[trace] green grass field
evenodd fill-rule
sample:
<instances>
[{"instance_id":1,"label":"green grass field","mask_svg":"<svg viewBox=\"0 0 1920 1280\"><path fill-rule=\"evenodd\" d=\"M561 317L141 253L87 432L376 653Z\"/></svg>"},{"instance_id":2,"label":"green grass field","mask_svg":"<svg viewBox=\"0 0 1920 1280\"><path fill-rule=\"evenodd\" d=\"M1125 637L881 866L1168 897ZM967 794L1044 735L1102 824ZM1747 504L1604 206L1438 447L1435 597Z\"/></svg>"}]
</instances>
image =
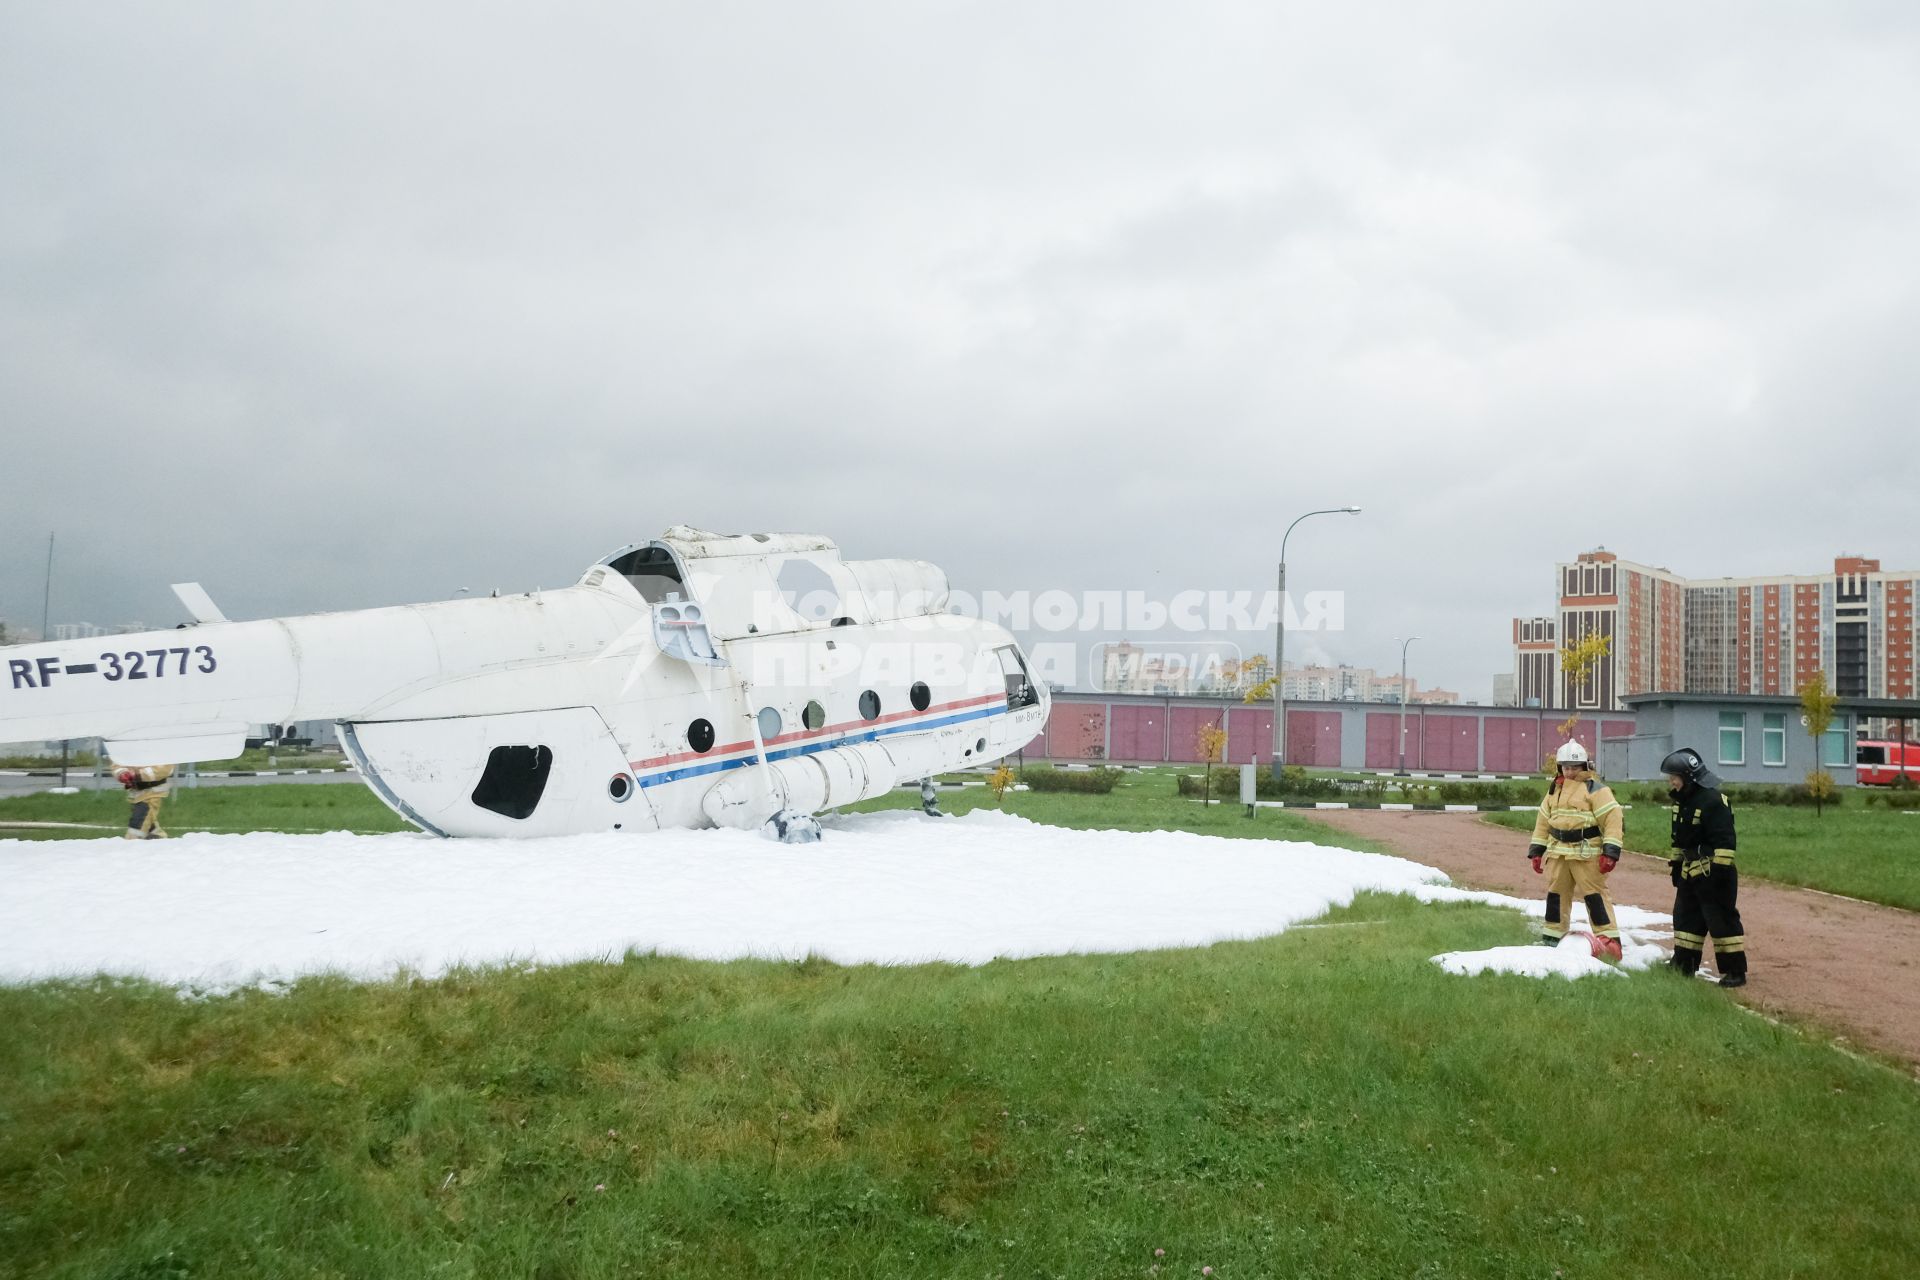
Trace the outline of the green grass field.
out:
<instances>
[{"instance_id":1,"label":"green grass field","mask_svg":"<svg viewBox=\"0 0 1920 1280\"><path fill-rule=\"evenodd\" d=\"M662 957L363 985L327 978L196 1003L142 983L99 981L0 990L0 1273L30 1277L1167 1276L1350 1276L1907 1275L1920 1251L1920 1094L1910 1076L1743 1012L1711 986L1659 973L1575 983L1441 974L1430 955L1529 939L1517 913L1375 896L1280 937L1190 950L912 968L686 961ZM1010 794L1007 809L1064 825L1332 838L1298 816L1176 801L1170 779L1140 774L1109 796ZM311 805L372 797L356 786L203 790L210 811L311 817ZM971 788L941 796L956 811L992 800Z\"/></svg>"},{"instance_id":2,"label":"green grass field","mask_svg":"<svg viewBox=\"0 0 1920 1280\"><path fill-rule=\"evenodd\" d=\"M1808 808L1745 804L1734 809L1739 843L1737 859L1742 881L1751 876L1846 895L1911 910L1920 910L1920 816L1885 809L1829 808L1820 816ZM1669 818L1666 809L1639 805L1627 816L1626 847L1665 857L1669 846ZM1517 830L1530 831L1534 822L1531 814L1482 814L1486 819Z\"/></svg>"},{"instance_id":3,"label":"green grass field","mask_svg":"<svg viewBox=\"0 0 1920 1280\"><path fill-rule=\"evenodd\" d=\"M199 767L206 772L248 771L305 769L334 771L345 768L345 759L339 751L307 751L283 748L273 752L263 748L253 748L230 760L204 763Z\"/></svg>"},{"instance_id":4,"label":"green grass field","mask_svg":"<svg viewBox=\"0 0 1920 1280\"><path fill-rule=\"evenodd\" d=\"M1323 825L1292 812L1263 808L1250 820L1237 801L1207 805L1174 796L1176 769L1127 771L1109 795L1062 793L1008 792L998 807L1005 811L1061 826L1136 831L1175 829L1232 837L1296 839L1363 849L1379 848L1361 839L1336 837ZM942 810L959 815L978 807L995 807L994 799L984 787L941 791L939 801ZM855 811L919 807L918 793L908 789L853 807Z\"/></svg>"},{"instance_id":5,"label":"green grass field","mask_svg":"<svg viewBox=\"0 0 1920 1280\"><path fill-rule=\"evenodd\" d=\"M41 770L58 770L62 764L58 754L50 756L39 754L0 754L0 769L36 771ZM90 770L95 758L92 753L71 752L68 757L67 763L69 768L84 771Z\"/></svg>"},{"instance_id":6,"label":"green grass field","mask_svg":"<svg viewBox=\"0 0 1920 1280\"><path fill-rule=\"evenodd\" d=\"M162 824L170 834L267 830L305 832L344 830L372 834L411 829L362 785L343 783L176 788L163 809ZM1213 834L1271 836L1327 842L1330 836L1323 826L1289 812L1264 809L1251 821L1237 804L1202 805L1174 799L1172 771L1142 771L1123 778L1111 795L1008 793L1002 808L1061 825L1147 831L1171 826ZM0 800L0 822L64 822L124 827L129 804L121 792L107 791L58 796L43 793ZM993 800L983 787L941 791L940 805L956 814ZM917 791L905 790L855 808L859 809L918 807ZM18 838L97 838L102 832L0 832ZM976 782L974 775L953 775Z\"/></svg>"},{"instance_id":7,"label":"green grass field","mask_svg":"<svg viewBox=\"0 0 1920 1280\"><path fill-rule=\"evenodd\" d=\"M345 830L366 833L412 830L363 785L351 782L311 784L263 784L255 786L188 787L176 785L162 808L162 826L171 834L207 831L226 833L265 830L303 832ZM61 796L44 793L0 799L0 828L7 822L59 822L125 826L129 807L125 794L115 789ZM100 832L41 832L0 830L0 837L59 838L96 838Z\"/></svg>"},{"instance_id":8,"label":"green grass field","mask_svg":"<svg viewBox=\"0 0 1920 1280\"><path fill-rule=\"evenodd\" d=\"M203 772L256 771L271 769L300 769L334 771L345 767L344 757L337 751L307 751L288 749L272 752L264 748L249 749L231 760L205 763L199 766ZM59 756L0 756L0 768L38 771L57 770L60 766ZM91 753L75 753L69 759L69 768L81 772L90 772L95 758Z\"/></svg>"}]
</instances>

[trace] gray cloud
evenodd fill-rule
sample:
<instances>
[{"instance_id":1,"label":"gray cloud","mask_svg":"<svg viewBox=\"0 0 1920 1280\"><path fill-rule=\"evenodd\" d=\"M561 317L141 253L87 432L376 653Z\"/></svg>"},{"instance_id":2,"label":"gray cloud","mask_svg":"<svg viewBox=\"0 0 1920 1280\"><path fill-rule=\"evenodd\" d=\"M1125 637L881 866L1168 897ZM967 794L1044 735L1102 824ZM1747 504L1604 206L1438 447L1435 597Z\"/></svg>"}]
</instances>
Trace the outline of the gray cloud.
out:
<instances>
[{"instance_id":1,"label":"gray cloud","mask_svg":"<svg viewBox=\"0 0 1920 1280\"><path fill-rule=\"evenodd\" d=\"M1693 575L1817 570L1844 549L1920 566L1908 431L1920 178L1906 122L1920 115L1916 20L1904 6L1414 6L1339 11L1228 3L1193 6L570 6L533 13L456 6L12 7L0 45L0 343L0 618L36 625L45 532L61 531L55 619L171 621L168 580L199 578L237 615L343 607L570 580L591 558L675 522L827 531L853 554L927 556L969 588L1264 588L1287 520L1312 506L1363 503L1363 518L1303 524L1289 552L1295 588L1346 590L1348 631L1323 638L1327 656L1386 668L1416 630L1416 675L1479 695L1508 659L1506 617L1548 605L1551 562L1597 544Z\"/></svg>"}]
</instances>

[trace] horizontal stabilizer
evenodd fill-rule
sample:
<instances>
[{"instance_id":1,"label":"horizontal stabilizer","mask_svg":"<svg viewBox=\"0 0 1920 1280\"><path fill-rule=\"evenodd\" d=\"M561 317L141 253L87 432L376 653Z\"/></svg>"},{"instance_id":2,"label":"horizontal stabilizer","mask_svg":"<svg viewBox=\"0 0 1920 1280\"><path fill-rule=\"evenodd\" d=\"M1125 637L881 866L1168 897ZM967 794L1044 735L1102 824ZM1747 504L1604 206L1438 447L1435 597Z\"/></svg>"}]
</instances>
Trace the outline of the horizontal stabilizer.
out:
<instances>
[{"instance_id":1,"label":"horizontal stabilizer","mask_svg":"<svg viewBox=\"0 0 1920 1280\"><path fill-rule=\"evenodd\" d=\"M247 729L246 724L184 726L171 732L172 736L134 737L106 740L106 755L118 766L137 766L231 760L244 752Z\"/></svg>"}]
</instances>

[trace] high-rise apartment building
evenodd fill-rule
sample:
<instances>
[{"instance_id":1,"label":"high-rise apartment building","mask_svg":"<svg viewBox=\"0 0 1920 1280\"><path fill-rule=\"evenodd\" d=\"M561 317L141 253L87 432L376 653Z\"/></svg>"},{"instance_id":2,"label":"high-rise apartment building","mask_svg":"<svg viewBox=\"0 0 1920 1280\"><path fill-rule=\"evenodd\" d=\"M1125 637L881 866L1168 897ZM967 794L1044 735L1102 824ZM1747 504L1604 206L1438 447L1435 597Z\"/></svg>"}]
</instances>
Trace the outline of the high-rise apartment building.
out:
<instances>
[{"instance_id":1,"label":"high-rise apartment building","mask_svg":"<svg viewBox=\"0 0 1920 1280\"><path fill-rule=\"evenodd\" d=\"M1513 619L1514 668L1512 679L1514 687L1514 705L1547 707L1558 706L1559 660L1556 640L1557 624L1552 616Z\"/></svg>"},{"instance_id":2,"label":"high-rise apartment building","mask_svg":"<svg viewBox=\"0 0 1920 1280\"><path fill-rule=\"evenodd\" d=\"M1913 698L1920 645L1914 609L1920 571L1884 572L1876 559L1840 556L1829 574L1686 580L1668 570L1624 561L1602 548L1556 566L1559 606L1555 616L1513 620L1514 674L1518 702L1556 708L1619 709L1624 695L1647 692L1792 694L1816 671L1826 672L1833 691L1843 697ZM1611 651L1576 688L1559 662L1560 648L1596 632L1611 638Z\"/></svg>"}]
</instances>

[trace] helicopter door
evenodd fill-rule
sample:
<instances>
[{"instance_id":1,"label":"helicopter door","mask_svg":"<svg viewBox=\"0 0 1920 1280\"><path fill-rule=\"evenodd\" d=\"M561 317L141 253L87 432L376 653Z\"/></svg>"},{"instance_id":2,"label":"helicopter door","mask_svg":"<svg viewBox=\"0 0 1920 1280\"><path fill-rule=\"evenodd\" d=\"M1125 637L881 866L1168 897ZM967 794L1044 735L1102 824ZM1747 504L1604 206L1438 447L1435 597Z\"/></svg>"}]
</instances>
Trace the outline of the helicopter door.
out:
<instances>
[{"instance_id":1,"label":"helicopter door","mask_svg":"<svg viewBox=\"0 0 1920 1280\"><path fill-rule=\"evenodd\" d=\"M1007 711L1011 712L1038 704L1039 696L1023 657L1016 645L1005 645L995 651L1004 686ZM1009 715L1002 714L990 717L988 738L991 747L1004 747L1007 741Z\"/></svg>"},{"instance_id":2,"label":"helicopter door","mask_svg":"<svg viewBox=\"0 0 1920 1280\"><path fill-rule=\"evenodd\" d=\"M1007 709L1017 710L1038 704L1039 692L1032 679L1023 656L1016 645L1007 645L997 648L996 653L1005 688Z\"/></svg>"},{"instance_id":3,"label":"helicopter door","mask_svg":"<svg viewBox=\"0 0 1920 1280\"><path fill-rule=\"evenodd\" d=\"M540 711L399 721L359 722L350 726L364 776L386 802L415 824L438 834L464 836L536 836L600 830L651 831L659 827L649 799L637 786L626 754L597 710L588 706Z\"/></svg>"}]
</instances>

